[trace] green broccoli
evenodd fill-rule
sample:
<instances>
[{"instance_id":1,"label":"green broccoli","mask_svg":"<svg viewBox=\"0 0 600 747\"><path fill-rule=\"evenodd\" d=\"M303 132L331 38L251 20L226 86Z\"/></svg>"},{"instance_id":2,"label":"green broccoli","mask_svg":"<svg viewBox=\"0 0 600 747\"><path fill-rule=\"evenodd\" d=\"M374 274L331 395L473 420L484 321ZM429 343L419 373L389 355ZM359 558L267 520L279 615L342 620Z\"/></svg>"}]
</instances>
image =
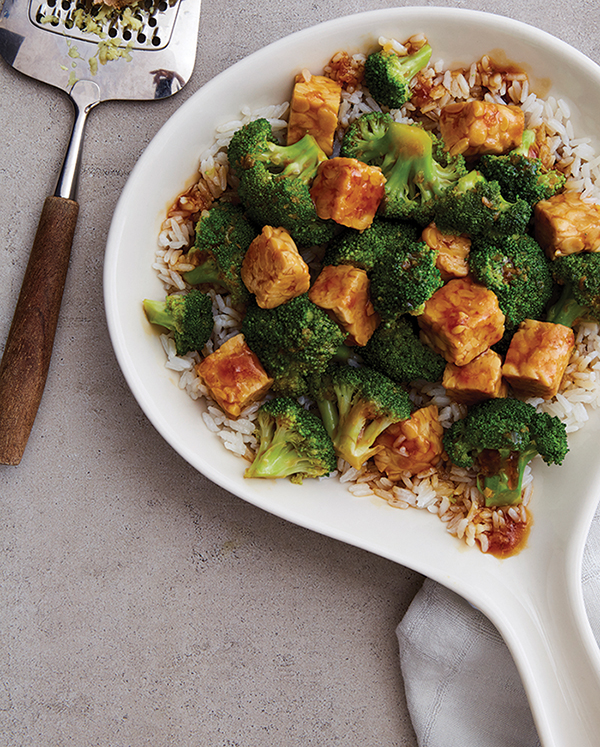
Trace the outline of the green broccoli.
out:
<instances>
[{"instance_id":1,"label":"green broccoli","mask_svg":"<svg viewBox=\"0 0 600 747\"><path fill-rule=\"evenodd\" d=\"M247 303L251 296L241 278L241 267L247 249L257 234L255 227L245 218L244 211L241 206L228 203L215 203L199 220L196 226L196 238L194 246L187 254L192 261L200 261L196 268L184 274L184 279L191 285L209 284L225 290L231 295L233 304Z\"/></svg>"},{"instance_id":2,"label":"green broccoli","mask_svg":"<svg viewBox=\"0 0 600 747\"><path fill-rule=\"evenodd\" d=\"M467 469L476 468L478 472L478 485L488 507L519 504L522 499L522 481L525 468L537 453L548 464L561 464L568 451L566 427L558 418L545 413L540 413L530 404L510 397L487 400L470 408L465 418L453 423L444 436L444 447L450 459L455 465Z\"/></svg>"},{"instance_id":3,"label":"green broccoli","mask_svg":"<svg viewBox=\"0 0 600 747\"><path fill-rule=\"evenodd\" d=\"M541 318L552 296L554 286L549 262L544 252L536 241L528 235L516 235L502 236L473 243L469 256L469 266L474 279L496 293L501 310L505 315L505 328L513 331L525 318L536 319Z\"/></svg>"},{"instance_id":4,"label":"green broccoli","mask_svg":"<svg viewBox=\"0 0 600 747\"><path fill-rule=\"evenodd\" d=\"M304 247L326 243L334 235L335 222L319 219L308 187L316 174L319 164L328 158L309 133L291 146L280 145L273 136L271 126L266 119L257 119L245 125L234 134L228 148L228 159L232 170L239 179L238 194L251 219L260 226L269 225L285 228L300 247Z\"/></svg>"},{"instance_id":5,"label":"green broccoli","mask_svg":"<svg viewBox=\"0 0 600 747\"><path fill-rule=\"evenodd\" d=\"M196 289L192 289L187 294L175 294L169 295L162 301L156 301L147 299L143 300L143 307L147 318L150 323L163 327L173 332L177 353L180 357L188 352L202 349L212 334L214 326L214 320L212 310L212 301L210 296Z\"/></svg>"},{"instance_id":6,"label":"green broccoli","mask_svg":"<svg viewBox=\"0 0 600 747\"><path fill-rule=\"evenodd\" d=\"M419 241L404 246L398 245L395 250L382 257L369 274L371 299L375 309L384 320L394 318L400 314L409 313L417 315L423 312L425 302L443 285L440 271L436 265L437 253L426 244Z\"/></svg>"},{"instance_id":7,"label":"green broccoli","mask_svg":"<svg viewBox=\"0 0 600 747\"><path fill-rule=\"evenodd\" d=\"M463 156L459 158L455 155L451 155L449 151L445 149L444 139L430 130L429 134L432 140L432 154L434 159L440 166L445 167L451 166L453 164L461 167L461 174L463 175L467 173L467 167Z\"/></svg>"},{"instance_id":8,"label":"green broccoli","mask_svg":"<svg viewBox=\"0 0 600 747\"><path fill-rule=\"evenodd\" d=\"M256 433L259 443L253 462L245 471L245 478L275 478L290 477L291 482L301 484L304 478L326 475L334 471L337 465L333 444L319 417L303 408L296 400L286 397L278 397L264 403L258 411Z\"/></svg>"},{"instance_id":9,"label":"green broccoli","mask_svg":"<svg viewBox=\"0 0 600 747\"><path fill-rule=\"evenodd\" d=\"M551 262L551 268L555 280L563 286L561 297L551 308L547 317L547 321L573 327L579 320L590 317L600 322L600 254L594 253L580 253L558 257Z\"/></svg>"},{"instance_id":10,"label":"green broccoli","mask_svg":"<svg viewBox=\"0 0 600 747\"><path fill-rule=\"evenodd\" d=\"M281 145L273 135L272 128L267 119L259 118L246 124L234 134L228 148L228 161L235 174L239 177L258 162L264 164L273 175L296 178L309 185L315 176L321 162L327 160L327 156L319 146L313 136L307 135L292 145Z\"/></svg>"},{"instance_id":11,"label":"green broccoli","mask_svg":"<svg viewBox=\"0 0 600 747\"><path fill-rule=\"evenodd\" d=\"M467 233L471 238L480 238L492 235L522 234L526 232L532 213L531 207L526 201L519 198L513 202L509 202L502 196L500 186L497 181L489 181L476 169L460 178L453 188L445 192L435 203L434 221L442 233L455 234Z\"/></svg>"},{"instance_id":12,"label":"green broccoli","mask_svg":"<svg viewBox=\"0 0 600 747\"><path fill-rule=\"evenodd\" d=\"M262 309L254 302L250 302L242 323L242 332L249 347L258 357L267 372L274 380L273 390L285 396L299 396L308 392L307 378L312 374L322 372L342 347L346 334L330 317L327 312L310 301L306 293L272 309Z\"/></svg>"},{"instance_id":13,"label":"green broccoli","mask_svg":"<svg viewBox=\"0 0 600 747\"><path fill-rule=\"evenodd\" d=\"M466 172L463 156L450 157L446 154L445 166L437 162L433 152L440 153L437 140L420 126L395 122L389 114L378 112L370 112L361 116L348 127L341 144L341 156L355 158L368 164L380 167L386 179L384 196L379 212L387 218L412 219L423 226L428 224L433 216L435 204L439 198L451 189Z\"/></svg>"},{"instance_id":14,"label":"green broccoli","mask_svg":"<svg viewBox=\"0 0 600 747\"><path fill-rule=\"evenodd\" d=\"M357 469L380 449L374 445L378 436L391 424L408 419L411 414L411 401L406 391L398 384L373 368L348 366L330 367L322 377L315 376L311 377L311 395L316 401L326 430L332 439L336 453Z\"/></svg>"},{"instance_id":15,"label":"green broccoli","mask_svg":"<svg viewBox=\"0 0 600 747\"><path fill-rule=\"evenodd\" d=\"M522 145L506 154L498 155L486 154L480 157L478 168L488 180L495 180L499 183L503 196L510 202L514 202L519 198L524 200L532 206L539 201L548 199L564 187L566 179L565 175L555 170L546 170L540 158L529 155L531 146L535 143L535 133L531 130L526 130L523 135Z\"/></svg>"},{"instance_id":16,"label":"green broccoli","mask_svg":"<svg viewBox=\"0 0 600 747\"><path fill-rule=\"evenodd\" d=\"M407 383L419 380L434 382L442 379L446 363L444 358L420 340L412 318L408 316L401 316L396 319L382 322L375 331L366 345L357 350L366 364L386 375L396 382Z\"/></svg>"},{"instance_id":17,"label":"green broccoli","mask_svg":"<svg viewBox=\"0 0 600 747\"><path fill-rule=\"evenodd\" d=\"M411 97L410 83L417 73L427 65L432 55L432 47L426 43L421 49L408 55L400 57L393 51L386 51L382 49L367 56L364 68L365 81L371 95L379 105L395 109L401 108Z\"/></svg>"},{"instance_id":18,"label":"green broccoli","mask_svg":"<svg viewBox=\"0 0 600 747\"><path fill-rule=\"evenodd\" d=\"M370 226L362 231L349 229L331 241L328 246L323 261L323 265L333 265L346 264L368 271L372 270L376 263L398 245L413 244L419 240L421 232L415 223L378 219L376 218Z\"/></svg>"}]
</instances>

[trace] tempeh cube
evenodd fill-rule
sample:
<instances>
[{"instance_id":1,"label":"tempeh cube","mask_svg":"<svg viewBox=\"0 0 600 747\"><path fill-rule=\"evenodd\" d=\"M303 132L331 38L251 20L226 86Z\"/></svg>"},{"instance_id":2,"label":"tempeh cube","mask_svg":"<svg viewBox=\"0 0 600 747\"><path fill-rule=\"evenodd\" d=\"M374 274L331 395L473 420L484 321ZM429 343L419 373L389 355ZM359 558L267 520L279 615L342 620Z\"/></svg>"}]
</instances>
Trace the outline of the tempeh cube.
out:
<instances>
[{"instance_id":1,"label":"tempeh cube","mask_svg":"<svg viewBox=\"0 0 600 747\"><path fill-rule=\"evenodd\" d=\"M379 324L380 319L374 308L370 298L370 282L365 270L348 265L326 265L309 291L309 299L322 308L330 310L338 322L350 336L346 343L362 346L366 344Z\"/></svg>"},{"instance_id":2,"label":"tempeh cube","mask_svg":"<svg viewBox=\"0 0 600 747\"><path fill-rule=\"evenodd\" d=\"M470 238L463 234L459 235L445 234L438 229L435 223L431 223L423 230L421 238L429 247L437 252L436 266L439 270L444 281L457 277L466 277L469 272L468 257L470 252L471 242Z\"/></svg>"},{"instance_id":3,"label":"tempeh cube","mask_svg":"<svg viewBox=\"0 0 600 747\"><path fill-rule=\"evenodd\" d=\"M263 397L272 385L273 379L268 376L257 357L246 344L243 334L240 333L226 341L219 348L196 365L195 369L209 390L212 397L230 417L237 418L247 406Z\"/></svg>"},{"instance_id":4,"label":"tempeh cube","mask_svg":"<svg viewBox=\"0 0 600 747\"><path fill-rule=\"evenodd\" d=\"M308 70L304 70L296 76L291 102L287 136L287 145L293 144L298 141L307 133L312 135L326 155L330 156L333 151L333 142L338 120L338 114L341 98L341 88L339 84L327 77L312 75Z\"/></svg>"},{"instance_id":5,"label":"tempeh cube","mask_svg":"<svg viewBox=\"0 0 600 747\"><path fill-rule=\"evenodd\" d=\"M443 429L438 416L438 407L434 404L415 410L410 419L392 424L377 438L375 445L382 449L373 457L377 468L392 480L400 480L404 474L415 475L437 464L443 452Z\"/></svg>"},{"instance_id":6,"label":"tempeh cube","mask_svg":"<svg viewBox=\"0 0 600 747\"><path fill-rule=\"evenodd\" d=\"M368 165L356 159L340 157L335 157L321 163L310 191L319 217L323 219L331 219L338 223L347 227L363 230L371 225L384 194L385 178L378 167Z\"/></svg>"},{"instance_id":7,"label":"tempeh cube","mask_svg":"<svg viewBox=\"0 0 600 747\"><path fill-rule=\"evenodd\" d=\"M500 154L508 152L521 144L524 128L524 114L522 109L515 105L507 105L478 100L474 101L451 103L442 109L439 122L441 134L446 148L452 155L461 154L467 156L487 154Z\"/></svg>"},{"instance_id":8,"label":"tempeh cube","mask_svg":"<svg viewBox=\"0 0 600 747\"><path fill-rule=\"evenodd\" d=\"M455 400L463 404L471 405L488 399L506 397L508 388L502 377L502 359L500 355L489 348L464 366L457 366L451 363L447 364L444 373L442 383L449 395Z\"/></svg>"},{"instance_id":9,"label":"tempeh cube","mask_svg":"<svg viewBox=\"0 0 600 747\"><path fill-rule=\"evenodd\" d=\"M308 291L310 284L310 275L308 266L300 254L292 238L286 230L278 227L264 226L260 235L253 240L245 254L241 269L241 277L248 290L255 295L257 304L262 308L274 308Z\"/></svg>"},{"instance_id":10,"label":"tempeh cube","mask_svg":"<svg viewBox=\"0 0 600 747\"><path fill-rule=\"evenodd\" d=\"M424 312L417 317L423 340L440 353L446 361L463 367L501 339L504 333L504 315L500 309L496 295L485 287L474 282L468 277L453 279L437 290L425 304Z\"/></svg>"},{"instance_id":11,"label":"tempeh cube","mask_svg":"<svg viewBox=\"0 0 600 747\"><path fill-rule=\"evenodd\" d=\"M550 259L585 251L590 252L600 251L600 205L584 201L579 193L570 191L557 194L548 199L537 203L534 210L535 237Z\"/></svg>"},{"instance_id":12,"label":"tempeh cube","mask_svg":"<svg viewBox=\"0 0 600 747\"><path fill-rule=\"evenodd\" d=\"M535 396L550 399L557 393L574 348L574 334L572 329L563 325L529 319L525 319L521 324L512 339L506 355L502 371L503 376L518 394L531 397Z\"/></svg>"}]
</instances>

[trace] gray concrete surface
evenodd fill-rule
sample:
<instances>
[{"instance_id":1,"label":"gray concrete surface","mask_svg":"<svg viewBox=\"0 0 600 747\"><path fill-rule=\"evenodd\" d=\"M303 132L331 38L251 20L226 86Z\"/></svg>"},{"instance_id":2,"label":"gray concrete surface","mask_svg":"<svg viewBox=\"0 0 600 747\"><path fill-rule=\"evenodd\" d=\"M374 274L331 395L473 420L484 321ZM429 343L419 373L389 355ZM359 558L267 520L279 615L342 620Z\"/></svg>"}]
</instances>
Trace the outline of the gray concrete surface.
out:
<instances>
[{"instance_id":1,"label":"gray concrete surface","mask_svg":"<svg viewBox=\"0 0 600 747\"><path fill-rule=\"evenodd\" d=\"M171 113L204 82L246 54L288 33L340 15L401 4L379 0L318 0L300 5L289 0L204 0L196 71L187 87L173 99L156 104L106 103L92 113L87 134L80 191L81 213L47 388L24 459L18 467L0 467L0 747L124 746L247 747L318 745L417 747L403 695L394 629L422 581L417 574L375 556L289 524L263 512L216 487L177 456L148 423L125 384L112 351L105 322L102 295L103 251L113 209L130 171L145 146ZM42 201L53 190L71 123L70 103L58 92L17 74L0 60L0 345L4 344ZM600 62L599 10L591 1L532 3L461 0L410 5L455 5L506 14L549 31Z\"/></svg>"}]
</instances>

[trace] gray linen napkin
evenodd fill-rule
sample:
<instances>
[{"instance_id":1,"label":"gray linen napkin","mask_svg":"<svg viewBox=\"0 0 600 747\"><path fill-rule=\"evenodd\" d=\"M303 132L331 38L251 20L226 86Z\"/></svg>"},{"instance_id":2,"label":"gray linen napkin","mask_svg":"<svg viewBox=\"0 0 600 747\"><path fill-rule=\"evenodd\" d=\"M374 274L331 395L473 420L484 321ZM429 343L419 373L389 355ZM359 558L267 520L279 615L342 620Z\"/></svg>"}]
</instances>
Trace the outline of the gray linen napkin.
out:
<instances>
[{"instance_id":1,"label":"gray linen napkin","mask_svg":"<svg viewBox=\"0 0 600 747\"><path fill-rule=\"evenodd\" d=\"M419 747L539 747L539 740L516 667L504 642L492 624L478 611L453 592L427 578L396 630L408 706ZM600 642L600 508L592 524L585 549L582 578L585 601L590 621L596 640Z\"/></svg>"}]
</instances>

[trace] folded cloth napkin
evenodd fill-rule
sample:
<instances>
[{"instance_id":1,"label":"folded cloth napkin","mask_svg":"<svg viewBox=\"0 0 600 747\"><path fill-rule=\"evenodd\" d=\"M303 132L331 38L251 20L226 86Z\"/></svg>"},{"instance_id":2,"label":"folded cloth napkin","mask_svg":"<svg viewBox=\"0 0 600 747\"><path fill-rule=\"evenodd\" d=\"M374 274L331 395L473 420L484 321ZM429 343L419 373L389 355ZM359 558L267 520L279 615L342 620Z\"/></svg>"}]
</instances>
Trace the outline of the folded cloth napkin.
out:
<instances>
[{"instance_id":1,"label":"folded cloth napkin","mask_svg":"<svg viewBox=\"0 0 600 747\"><path fill-rule=\"evenodd\" d=\"M539 747L539 740L518 672L508 649L494 626L480 613L459 596L427 578L396 630L399 643L400 659L408 707L420 747ZM596 640L600 642L600 508L592 524L584 552L582 582L587 611Z\"/></svg>"}]
</instances>

